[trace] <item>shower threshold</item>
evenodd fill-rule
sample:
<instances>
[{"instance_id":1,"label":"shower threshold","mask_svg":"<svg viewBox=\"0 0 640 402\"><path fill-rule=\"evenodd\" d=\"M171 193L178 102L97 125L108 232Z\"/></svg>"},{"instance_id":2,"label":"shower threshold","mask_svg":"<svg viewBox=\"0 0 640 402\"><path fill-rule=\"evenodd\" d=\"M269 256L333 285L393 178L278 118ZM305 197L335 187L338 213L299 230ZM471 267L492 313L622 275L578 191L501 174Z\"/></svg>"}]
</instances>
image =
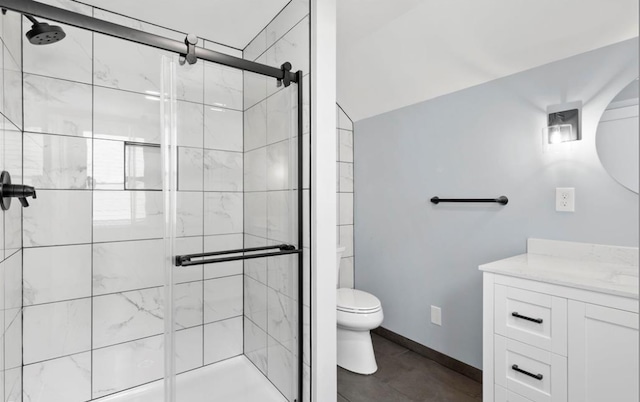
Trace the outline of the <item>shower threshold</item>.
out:
<instances>
[{"instance_id":1,"label":"shower threshold","mask_svg":"<svg viewBox=\"0 0 640 402\"><path fill-rule=\"evenodd\" d=\"M177 402L287 402L287 400L261 372L243 355L181 374L176 376ZM164 400L163 380L158 381L95 400L93 402L156 402Z\"/></svg>"}]
</instances>

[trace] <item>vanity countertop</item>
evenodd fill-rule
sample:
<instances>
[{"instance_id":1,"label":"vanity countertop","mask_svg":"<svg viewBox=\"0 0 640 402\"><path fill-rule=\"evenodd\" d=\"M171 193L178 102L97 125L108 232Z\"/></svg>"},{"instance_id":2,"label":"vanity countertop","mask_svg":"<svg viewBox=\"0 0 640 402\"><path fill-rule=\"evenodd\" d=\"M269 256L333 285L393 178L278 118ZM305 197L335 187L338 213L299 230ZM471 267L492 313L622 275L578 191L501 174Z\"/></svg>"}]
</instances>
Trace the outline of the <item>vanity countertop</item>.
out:
<instances>
[{"instance_id":1,"label":"vanity countertop","mask_svg":"<svg viewBox=\"0 0 640 402\"><path fill-rule=\"evenodd\" d=\"M555 284L637 299L639 298L639 276L638 266L582 260L545 255L527 253L482 265L478 268L482 271L540 281Z\"/></svg>"}]
</instances>

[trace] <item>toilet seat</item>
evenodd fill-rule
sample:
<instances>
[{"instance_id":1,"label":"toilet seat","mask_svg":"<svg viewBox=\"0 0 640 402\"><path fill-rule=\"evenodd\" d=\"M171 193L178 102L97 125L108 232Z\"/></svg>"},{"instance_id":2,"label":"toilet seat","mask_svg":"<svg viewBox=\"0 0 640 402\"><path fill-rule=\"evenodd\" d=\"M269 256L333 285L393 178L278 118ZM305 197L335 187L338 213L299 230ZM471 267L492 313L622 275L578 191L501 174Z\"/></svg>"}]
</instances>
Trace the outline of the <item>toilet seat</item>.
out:
<instances>
[{"instance_id":1,"label":"toilet seat","mask_svg":"<svg viewBox=\"0 0 640 402\"><path fill-rule=\"evenodd\" d=\"M355 314L370 314L381 310L381 303L379 299L372 294L359 290L347 288L337 289L337 310L340 311Z\"/></svg>"}]
</instances>

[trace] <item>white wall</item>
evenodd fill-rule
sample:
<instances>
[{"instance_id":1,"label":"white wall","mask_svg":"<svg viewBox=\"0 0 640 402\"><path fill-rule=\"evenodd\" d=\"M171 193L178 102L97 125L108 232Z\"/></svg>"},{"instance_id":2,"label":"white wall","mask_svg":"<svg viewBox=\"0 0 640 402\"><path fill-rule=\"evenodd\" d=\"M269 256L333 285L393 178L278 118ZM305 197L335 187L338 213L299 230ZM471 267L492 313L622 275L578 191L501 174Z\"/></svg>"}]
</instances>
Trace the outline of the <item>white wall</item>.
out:
<instances>
[{"instance_id":1,"label":"white wall","mask_svg":"<svg viewBox=\"0 0 640 402\"><path fill-rule=\"evenodd\" d=\"M610 100L638 74L638 42L636 38L358 122L355 126L355 244L358 254L356 269L356 287L373 293L381 299L385 315L384 327L478 368L482 362L482 287L478 264L526 252L526 237L633 246L638 246L638 195L622 187L609 176L598 160L595 147L595 132L600 116ZM583 140L574 144L571 154L543 154L541 131L546 123L547 106L573 101L583 101ZM508 206L490 205L430 204L430 197L496 197L500 195L510 197ZM575 187L576 209L574 213L555 212L555 187ZM442 327L430 324L429 305L442 307Z\"/></svg>"}]
</instances>

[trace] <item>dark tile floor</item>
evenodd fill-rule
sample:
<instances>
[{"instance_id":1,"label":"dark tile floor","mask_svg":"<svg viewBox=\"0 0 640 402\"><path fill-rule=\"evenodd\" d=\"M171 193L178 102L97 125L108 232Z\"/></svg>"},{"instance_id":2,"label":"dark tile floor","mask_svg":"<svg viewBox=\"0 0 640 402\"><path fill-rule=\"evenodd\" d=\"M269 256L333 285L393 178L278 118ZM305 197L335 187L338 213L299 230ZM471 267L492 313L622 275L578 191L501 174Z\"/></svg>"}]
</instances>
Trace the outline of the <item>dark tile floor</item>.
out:
<instances>
[{"instance_id":1,"label":"dark tile floor","mask_svg":"<svg viewBox=\"0 0 640 402\"><path fill-rule=\"evenodd\" d=\"M338 367L338 402L482 402L482 388L481 384L471 379L375 334L372 334L373 344L379 369L375 374L368 376L358 375Z\"/></svg>"}]
</instances>

